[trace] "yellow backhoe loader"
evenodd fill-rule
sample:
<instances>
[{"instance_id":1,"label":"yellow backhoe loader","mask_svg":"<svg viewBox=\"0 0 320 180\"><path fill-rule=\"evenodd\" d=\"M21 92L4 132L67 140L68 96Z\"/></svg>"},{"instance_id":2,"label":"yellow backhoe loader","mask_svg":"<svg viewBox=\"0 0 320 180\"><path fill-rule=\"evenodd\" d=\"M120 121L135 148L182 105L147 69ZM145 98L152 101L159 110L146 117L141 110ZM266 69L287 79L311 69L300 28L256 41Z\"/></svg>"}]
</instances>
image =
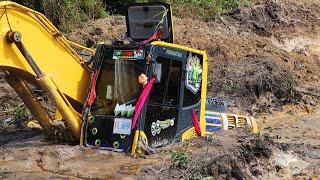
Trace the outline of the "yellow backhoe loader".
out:
<instances>
[{"instance_id":1,"label":"yellow backhoe loader","mask_svg":"<svg viewBox=\"0 0 320 180\"><path fill-rule=\"evenodd\" d=\"M213 99L206 99L207 81L207 56L205 52L173 44L173 29L170 5L163 3L133 4L129 6L126 16L127 36L126 40L115 40L106 44L99 44L95 51L67 40L57 28L42 14L13 2L3 1L0 5L0 25L1 41L0 68L5 74L6 79L27 106L46 134L49 138L70 137L86 146L119 151L136 152L138 147L148 146L150 151L154 148L163 146L195 136L204 136L219 130L235 127L249 126L255 132L257 128L254 119L249 117L226 114L208 109L209 106L224 107L224 102ZM48 96L54 108L54 114L48 112L48 105L46 101L38 98L38 92L43 92ZM77 52L85 52L91 56L90 60L85 61Z\"/></svg>"}]
</instances>

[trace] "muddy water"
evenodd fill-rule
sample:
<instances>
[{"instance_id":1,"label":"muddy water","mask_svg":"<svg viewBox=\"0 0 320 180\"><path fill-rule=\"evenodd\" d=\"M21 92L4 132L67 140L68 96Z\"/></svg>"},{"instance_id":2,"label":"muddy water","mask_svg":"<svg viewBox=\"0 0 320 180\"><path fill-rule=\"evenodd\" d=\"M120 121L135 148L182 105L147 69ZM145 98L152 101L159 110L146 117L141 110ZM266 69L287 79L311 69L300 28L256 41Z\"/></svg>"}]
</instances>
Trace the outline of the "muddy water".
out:
<instances>
[{"instance_id":1,"label":"muddy water","mask_svg":"<svg viewBox=\"0 0 320 180\"><path fill-rule=\"evenodd\" d=\"M275 157L274 161L277 162L285 161L288 165L284 169L280 169L278 173L271 173L266 176L269 179L279 178L284 179L293 179L291 178L299 179L320 178L320 108L311 114L303 113L294 115L282 114L276 114L260 123L261 129L262 134L266 133L270 134L273 139L280 147L281 151L275 153ZM290 158L282 158L284 157L292 157ZM288 164L293 163L290 165Z\"/></svg>"},{"instance_id":2,"label":"muddy water","mask_svg":"<svg viewBox=\"0 0 320 180\"><path fill-rule=\"evenodd\" d=\"M303 113L294 115L282 114L278 113L262 121L260 126L263 132L267 132L272 134L276 136L276 141L280 143L295 143L297 144L302 143L309 144L313 146L317 146L320 147L320 109L311 114Z\"/></svg>"},{"instance_id":3,"label":"muddy water","mask_svg":"<svg viewBox=\"0 0 320 180\"><path fill-rule=\"evenodd\" d=\"M67 145L49 144L43 140L43 136L40 135L21 141L17 139L12 142L5 145L0 148L0 179L4 178L7 179L34 179L39 178L43 179L62 178L76 178L85 179L90 178L115 179L133 177L137 175L141 166L145 166L157 162L155 158L151 157L147 159L136 159L124 154L112 152Z\"/></svg>"},{"instance_id":4,"label":"muddy water","mask_svg":"<svg viewBox=\"0 0 320 180\"><path fill-rule=\"evenodd\" d=\"M117 153L69 145L48 143L41 134L30 131L24 132L24 136L18 136L19 132L14 134L1 135L1 137L6 137L11 136L11 141L3 142L0 148L0 179L34 179L38 178L45 179L58 179L62 178L75 179L90 179L94 178L111 179L120 179L151 178L157 179L161 178L161 172L158 177L153 174L170 168L170 157L168 152L142 158L135 159L128 155ZM277 115L261 122L262 134L268 133L284 152L290 152L296 158L304 162L308 165L297 177L308 178L319 173L320 165L320 109L313 114L289 115ZM198 146L193 146L188 149L192 152L193 160L201 161L205 147L206 152L228 152L230 148L236 147L239 143L236 139L236 132L229 131L224 133L221 137L217 136L219 143L214 143L202 144ZM275 177L282 178L289 177L288 173L284 175L272 168L270 172L266 172L263 176L271 179ZM141 170L147 168L160 167L148 173L142 173ZM179 145L173 148L179 148Z\"/></svg>"}]
</instances>

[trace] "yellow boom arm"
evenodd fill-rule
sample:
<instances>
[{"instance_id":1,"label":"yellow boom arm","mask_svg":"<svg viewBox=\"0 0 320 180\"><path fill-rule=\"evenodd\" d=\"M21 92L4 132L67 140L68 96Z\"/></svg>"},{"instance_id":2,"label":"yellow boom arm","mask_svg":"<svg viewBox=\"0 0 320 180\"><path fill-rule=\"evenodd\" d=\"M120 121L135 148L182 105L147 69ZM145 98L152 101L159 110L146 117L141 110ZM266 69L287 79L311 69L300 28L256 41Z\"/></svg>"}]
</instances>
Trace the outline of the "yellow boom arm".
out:
<instances>
[{"instance_id":1,"label":"yellow boom arm","mask_svg":"<svg viewBox=\"0 0 320 180\"><path fill-rule=\"evenodd\" d=\"M95 52L82 46L68 41L44 15L20 5L12 2L5 1L0 3L0 52L0 69L5 71L7 81L12 86L40 123L48 135L52 134L52 120L45 112L44 107L38 102L30 89L27 85L29 83L42 89L48 94L57 110L62 117L67 123L74 137L79 138L81 127L81 117L80 112L85 98L90 78L90 70L85 66L84 62L71 46L87 51L92 54Z\"/></svg>"}]
</instances>

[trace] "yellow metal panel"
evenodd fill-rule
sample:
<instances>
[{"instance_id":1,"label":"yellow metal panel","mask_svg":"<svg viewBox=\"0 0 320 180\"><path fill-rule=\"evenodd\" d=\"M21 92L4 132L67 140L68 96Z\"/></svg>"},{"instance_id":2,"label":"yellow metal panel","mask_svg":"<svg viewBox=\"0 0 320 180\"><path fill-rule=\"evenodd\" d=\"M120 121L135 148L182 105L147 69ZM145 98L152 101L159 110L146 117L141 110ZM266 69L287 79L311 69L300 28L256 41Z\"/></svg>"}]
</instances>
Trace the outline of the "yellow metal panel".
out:
<instances>
[{"instance_id":1,"label":"yellow metal panel","mask_svg":"<svg viewBox=\"0 0 320 180\"><path fill-rule=\"evenodd\" d=\"M60 112L59 114L59 111L56 111L54 116L54 120L62 120L62 116Z\"/></svg>"},{"instance_id":2,"label":"yellow metal panel","mask_svg":"<svg viewBox=\"0 0 320 180\"><path fill-rule=\"evenodd\" d=\"M201 101L200 119L201 136L205 136L206 128L205 112L206 110L206 102L207 94L206 96L207 90L207 84L208 66L208 60L207 55L204 51L203 56L203 74L202 78Z\"/></svg>"},{"instance_id":3,"label":"yellow metal panel","mask_svg":"<svg viewBox=\"0 0 320 180\"><path fill-rule=\"evenodd\" d=\"M197 136L197 134L194 127L191 128L187 130L187 131L182 134L182 141L184 141Z\"/></svg>"},{"instance_id":4,"label":"yellow metal panel","mask_svg":"<svg viewBox=\"0 0 320 180\"><path fill-rule=\"evenodd\" d=\"M41 14L12 2L0 2L0 14L4 14L3 15L0 21L0 52L0 68L18 69L23 79L26 73L34 76L34 72L14 44L7 43L5 37L11 26L11 30L20 32L22 35L22 41L42 71L49 75L61 90L68 96L81 103L83 102L86 94L89 82L90 74L82 62L82 60L69 45L65 38L61 36L59 31ZM6 17L8 17L8 22Z\"/></svg>"},{"instance_id":5,"label":"yellow metal panel","mask_svg":"<svg viewBox=\"0 0 320 180\"><path fill-rule=\"evenodd\" d=\"M146 135L143 131L137 130L136 129L135 133L132 146L131 151L131 155L134 157L136 157L136 149L138 145L139 136L140 136L145 139L146 139L146 143L147 141L147 137Z\"/></svg>"},{"instance_id":6,"label":"yellow metal panel","mask_svg":"<svg viewBox=\"0 0 320 180\"><path fill-rule=\"evenodd\" d=\"M48 94L53 103L57 109L62 115L62 116L66 121L71 130L74 137L79 138L80 138L81 134L81 116L73 110L72 106L68 104L64 97L60 91L54 88L55 86L50 76L43 75L41 78L37 79L40 85Z\"/></svg>"},{"instance_id":7,"label":"yellow metal panel","mask_svg":"<svg viewBox=\"0 0 320 180\"><path fill-rule=\"evenodd\" d=\"M260 131L259 130L257 122L256 122L255 118L251 117L253 118L250 118L251 123L252 127L252 132L256 134Z\"/></svg>"}]
</instances>

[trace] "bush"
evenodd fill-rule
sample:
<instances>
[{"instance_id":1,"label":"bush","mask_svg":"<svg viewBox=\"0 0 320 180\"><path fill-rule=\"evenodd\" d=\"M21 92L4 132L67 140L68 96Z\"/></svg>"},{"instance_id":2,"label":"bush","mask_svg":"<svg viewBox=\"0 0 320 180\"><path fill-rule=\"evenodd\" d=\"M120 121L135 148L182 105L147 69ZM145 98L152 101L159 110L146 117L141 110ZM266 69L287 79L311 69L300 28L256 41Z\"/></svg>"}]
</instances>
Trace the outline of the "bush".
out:
<instances>
[{"instance_id":1,"label":"bush","mask_svg":"<svg viewBox=\"0 0 320 180\"><path fill-rule=\"evenodd\" d=\"M41 12L45 14L51 21L63 31L67 32L80 25L84 22L90 19L94 19L108 16L107 9L111 13L116 14L120 14L124 15L126 11L129 4L136 2L150 2L159 1L173 4L177 8L173 9L179 14L179 9L185 10L186 9L194 9L199 16L206 20L210 20L218 13L238 8L245 7L250 5L250 0L120 0L116 1L112 0L13 0L16 2L24 5ZM188 14L182 13L183 16Z\"/></svg>"},{"instance_id":2,"label":"bush","mask_svg":"<svg viewBox=\"0 0 320 180\"><path fill-rule=\"evenodd\" d=\"M190 152L183 150L185 151L172 151L170 152L172 161L172 167L177 168L175 167L181 168L186 166L190 161L191 160L191 156Z\"/></svg>"},{"instance_id":3,"label":"bush","mask_svg":"<svg viewBox=\"0 0 320 180\"><path fill-rule=\"evenodd\" d=\"M109 12L115 14L120 14L124 15L129 4L135 2L134 0L121 0L117 1L111 0L104 0L104 2L106 5Z\"/></svg>"},{"instance_id":4,"label":"bush","mask_svg":"<svg viewBox=\"0 0 320 180\"><path fill-rule=\"evenodd\" d=\"M43 5L44 0L11 0L13 1L20 4L36 10L37 11L44 13L42 12L44 12Z\"/></svg>"},{"instance_id":5,"label":"bush","mask_svg":"<svg viewBox=\"0 0 320 180\"><path fill-rule=\"evenodd\" d=\"M87 20L100 18L108 16L108 13L106 12L106 8L103 2L99 0L46 0L44 4L44 11L47 17L56 25L62 30L67 32L71 31L75 27L77 27Z\"/></svg>"},{"instance_id":6,"label":"bush","mask_svg":"<svg viewBox=\"0 0 320 180\"><path fill-rule=\"evenodd\" d=\"M23 125L26 121L30 119L31 115L30 111L29 111L25 105L21 105L19 106L10 112L9 111L9 115L11 115L13 119L13 123L18 126L19 126Z\"/></svg>"},{"instance_id":7,"label":"bush","mask_svg":"<svg viewBox=\"0 0 320 180\"><path fill-rule=\"evenodd\" d=\"M174 6L177 7L173 10L177 13L175 14L180 14L179 9L185 10L186 9L195 9L197 13L197 15L201 16L204 20L209 20L213 18L216 14L224 12L230 10L243 7L246 7L250 5L250 1L248 0L157 0L158 1L163 2L170 3ZM128 5L131 3L136 2L152 2L156 1L156 0L122 0L117 1L111 0L104 0L109 11L113 13L116 13L124 15ZM182 13L183 17L186 13ZM181 7L185 7L186 8L181 8Z\"/></svg>"},{"instance_id":8,"label":"bush","mask_svg":"<svg viewBox=\"0 0 320 180\"><path fill-rule=\"evenodd\" d=\"M103 0L13 0L13 1L38 11L45 14L60 30L67 32L80 25L87 20L100 18L108 16L105 5Z\"/></svg>"},{"instance_id":9,"label":"bush","mask_svg":"<svg viewBox=\"0 0 320 180\"><path fill-rule=\"evenodd\" d=\"M166 1L178 7L186 7L181 9L193 9L202 19L206 20L210 20L214 18L216 14L222 13L224 12L243 7L247 7L251 4L249 0L168 0ZM183 16L186 13L182 13Z\"/></svg>"}]
</instances>

